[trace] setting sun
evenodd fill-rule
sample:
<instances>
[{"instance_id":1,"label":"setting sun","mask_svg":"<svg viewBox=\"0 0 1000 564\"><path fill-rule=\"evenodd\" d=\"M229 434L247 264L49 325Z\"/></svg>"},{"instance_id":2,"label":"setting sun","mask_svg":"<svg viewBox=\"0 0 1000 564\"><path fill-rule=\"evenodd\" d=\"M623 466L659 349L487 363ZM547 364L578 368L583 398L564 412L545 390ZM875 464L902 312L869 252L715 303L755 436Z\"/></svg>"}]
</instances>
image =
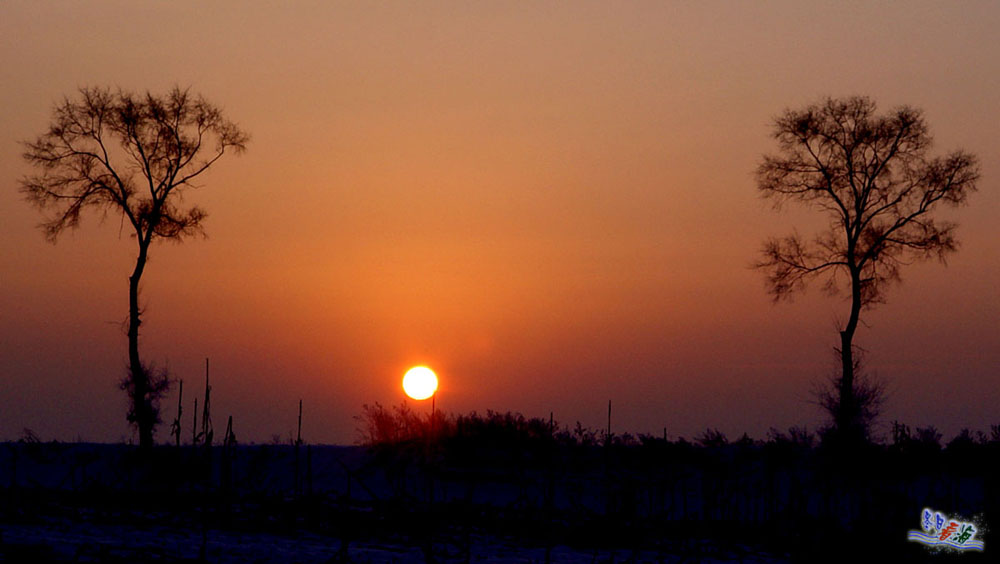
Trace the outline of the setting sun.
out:
<instances>
[{"instance_id":1,"label":"setting sun","mask_svg":"<svg viewBox=\"0 0 1000 564\"><path fill-rule=\"evenodd\" d=\"M404 376L402 383L403 388L406 394L413 399L420 400L424 400L429 398L436 392L438 385L438 379L434 372L430 369L424 366L418 366L410 369Z\"/></svg>"}]
</instances>

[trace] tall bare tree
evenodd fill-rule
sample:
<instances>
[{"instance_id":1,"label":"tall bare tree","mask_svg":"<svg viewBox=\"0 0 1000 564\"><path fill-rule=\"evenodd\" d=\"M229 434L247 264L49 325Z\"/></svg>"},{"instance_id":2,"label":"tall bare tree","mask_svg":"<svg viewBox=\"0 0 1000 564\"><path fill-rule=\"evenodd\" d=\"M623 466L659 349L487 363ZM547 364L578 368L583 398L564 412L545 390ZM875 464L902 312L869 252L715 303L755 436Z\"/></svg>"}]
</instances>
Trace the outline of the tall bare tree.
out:
<instances>
[{"instance_id":1,"label":"tall bare tree","mask_svg":"<svg viewBox=\"0 0 1000 564\"><path fill-rule=\"evenodd\" d=\"M866 432L856 390L854 337L862 311L884 302L887 287L900 280L900 267L912 261L935 257L942 260L957 249L954 223L933 218L933 213L941 207L962 205L975 189L979 174L976 156L957 150L945 156L929 157L931 138L920 110L904 106L876 115L876 104L865 96L825 100L801 110L788 110L774 120L773 136L781 149L778 155L764 157L756 172L757 186L763 196L774 200L777 208L787 202L798 202L819 211L829 219L829 227L806 241L798 233L765 241L762 258L755 266L767 273L767 287L776 301L787 298L815 277L826 277L825 288L833 294L845 291L851 302L846 323L841 327L839 350L842 374L837 383L839 397L834 414L835 427L844 436L855 437Z\"/></svg>"},{"instance_id":2,"label":"tall bare tree","mask_svg":"<svg viewBox=\"0 0 1000 564\"><path fill-rule=\"evenodd\" d=\"M194 181L227 152L243 153L250 137L222 114L221 110L200 97L176 87L162 96L142 95L96 87L80 89L78 99L66 98L55 107L48 131L25 145L24 158L40 172L21 179L21 189L27 200L49 214L41 225L47 238L53 242L67 229L77 227L83 212L89 208L106 215L120 215L137 242L137 260L129 278L128 371L121 385L131 399L128 420L138 428L141 447L152 447L155 428L159 421L159 399L170 387L166 373L154 371L140 359L139 340L142 311L139 300L140 284L152 242L162 240L179 241L201 232L206 213L197 206L183 204L183 194L195 186Z\"/></svg>"}]
</instances>

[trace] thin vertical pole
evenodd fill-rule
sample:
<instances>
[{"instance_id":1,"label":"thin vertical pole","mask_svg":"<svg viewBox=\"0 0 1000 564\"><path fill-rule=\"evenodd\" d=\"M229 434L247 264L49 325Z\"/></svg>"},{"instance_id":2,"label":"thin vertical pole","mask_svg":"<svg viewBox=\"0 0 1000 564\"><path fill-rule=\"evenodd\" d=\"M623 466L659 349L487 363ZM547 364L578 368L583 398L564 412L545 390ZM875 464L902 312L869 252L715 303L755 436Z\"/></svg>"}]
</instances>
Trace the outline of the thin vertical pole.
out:
<instances>
[{"instance_id":1,"label":"thin vertical pole","mask_svg":"<svg viewBox=\"0 0 1000 564\"><path fill-rule=\"evenodd\" d=\"M607 427L607 433L606 437L609 445L611 444L611 411L612 407L611 405L611 401L609 398L608 404Z\"/></svg>"},{"instance_id":2,"label":"thin vertical pole","mask_svg":"<svg viewBox=\"0 0 1000 564\"><path fill-rule=\"evenodd\" d=\"M176 420L176 429L175 433L176 439L176 446L179 447L181 438L181 425L182 409L183 387L183 378L179 382L178 408Z\"/></svg>"},{"instance_id":3,"label":"thin vertical pole","mask_svg":"<svg viewBox=\"0 0 1000 564\"><path fill-rule=\"evenodd\" d=\"M303 401L301 398L299 402L298 421L297 437L296 442L297 444L301 444L302 440L301 438L302 420Z\"/></svg>"},{"instance_id":4,"label":"thin vertical pole","mask_svg":"<svg viewBox=\"0 0 1000 564\"><path fill-rule=\"evenodd\" d=\"M301 398L299 402L298 425L297 435L294 446L295 447L294 486L295 492L297 496L302 494L300 475L300 447L302 442L301 437L302 413L302 406L303 402Z\"/></svg>"},{"instance_id":5,"label":"thin vertical pole","mask_svg":"<svg viewBox=\"0 0 1000 564\"><path fill-rule=\"evenodd\" d=\"M205 376L205 392L203 404L202 427L203 443L210 448L212 441L213 429L210 414L211 407L210 402L210 393L211 389L209 377L209 358L206 357L205 362L206 371Z\"/></svg>"},{"instance_id":6,"label":"thin vertical pole","mask_svg":"<svg viewBox=\"0 0 1000 564\"><path fill-rule=\"evenodd\" d=\"M192 432L192 446L195 446L197 442L197 426L198 404L198 399L196 396L194 399L193 417Z\"/></svg>"}]
</instances>

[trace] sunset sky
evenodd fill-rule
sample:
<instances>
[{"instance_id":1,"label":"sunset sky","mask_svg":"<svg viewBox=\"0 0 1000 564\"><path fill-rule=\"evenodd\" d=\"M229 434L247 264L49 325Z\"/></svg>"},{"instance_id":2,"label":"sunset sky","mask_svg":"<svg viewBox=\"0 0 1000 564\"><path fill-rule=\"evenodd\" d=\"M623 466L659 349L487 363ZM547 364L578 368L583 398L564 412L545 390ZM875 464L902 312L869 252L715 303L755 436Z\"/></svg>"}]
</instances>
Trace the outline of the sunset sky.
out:
<instances>
[{"instance_id":1,"label":"sunset sky","mask_svg":"<svg viewBox=\"0 0 1000 564\"><path fill-rule=\"evenodd\" d=\"M923 109L939 154L961 148L980 156L982 178L969 206L942 214L959 222L960 251L945 266L933 261L909 266L886 304L868 313L856 339L892 392L882 420L937 426L949 437L963 427L986 430L1000 422L1000 35L1000 4L993 2L791 2L215 2L3 2L0 14L0 440L15 439L28 427L45 440L127 441L126 399L116 386L126 367L127 277L134 263L135 245L114 216L91 215L53 246L36 227L42 216L18 194L18 179L29 172L19 145L46 130L54 103L85 85L162 93L176 84L206 96L253 136L245 155L220 159L189 198L208 210L207 239L155 246L144 279L143 355L184 379L186 433L194 394L202 396L204 357L211 357L215 425L231 414L240 442L265 442L294 430L298 399L305 399L304 437L308 442L352 443L362 403L401 403L400 380L407 367L426 363L440 376L437 408L451 412L510 410L595 427L603 425L608 399L614 403L614 430L692 437L708 428L763 438L768 429L822 423L809 391L836 367L832 351L849 304L814 288L790 304L772 304L753 263L766 237L822 227L826 219L808 210L775 211L757 195L753 173L763 154L776 151L769 125L775 114L832 96L869 95L885 110L904 103ZM158 440L166 441L177 393L166 398Z\"/></svg>"}]
</instances>

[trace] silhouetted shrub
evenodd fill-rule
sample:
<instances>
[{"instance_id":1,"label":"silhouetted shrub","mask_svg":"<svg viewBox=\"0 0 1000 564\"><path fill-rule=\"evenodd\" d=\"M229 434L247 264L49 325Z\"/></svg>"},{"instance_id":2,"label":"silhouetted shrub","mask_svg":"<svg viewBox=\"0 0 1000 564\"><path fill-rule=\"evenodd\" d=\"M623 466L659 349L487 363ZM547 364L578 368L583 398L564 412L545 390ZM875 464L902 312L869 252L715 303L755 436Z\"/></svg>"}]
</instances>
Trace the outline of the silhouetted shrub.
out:
<instances>
[{"instance_id":1,"label":"silhouetted shrub","mask_svg":"<svg viewBox=\"0 0 1000 564\"><path fill-rule=\"evenodd\" d=\"M772 444L783 445L808 449L813 447L815 443L815 435L809 431L804 427L793 426L788 429L787 434L772 427L768 433L768 443Z\"/></svg>"},{"instance_id":2,"label":"silhouetted shrub","mask_svg":"<svg viewBox=\"0 0 1000 564\"><path fill-rule=\"evenodd\" d=\"M393 444L417 438L424 435L430 427L430 415L425 422L405 402L389 410L377 402L373 405L363 404L361 415L355 416L355 420L359 422L358 430L361 435L360 442L365 445Z\"/></svg>"},{"instance_id":3,"label":"silhouetted shrub","mask_svg":"<svg viewBox=\"0 0 1000 564\"><path fill-rule=\"evenodd\" d=\"M925 427L917 427L914 439L919 446L925 450L931 450L938 451L942 448L940 442L943 436L933 425Z\"/></svg>"},{"instance_id":4,"label":"silhouetted shrub","mask_svg":"<svg viewBox=\"0 0 1000 564\"><path fill-rule=\"evenodd\" d=\"M971 430L967 428L963 428L952 440L948 442L946 449L951 452L954 451L967 450L975 447L978 443L974 437Z\"/></svg>"},{"instance_id":5,"label":"silhouetted shrub","mask_svg":"<svg viewBox=\"0 0 1000 564\"><path fill-rule=\"evenodd\" d=\"M725 434L717 429L707 429L704 433L694 440L696 443L703 447L720 447L728 444L728 440Z\"/></svg>"}]
</instances>

